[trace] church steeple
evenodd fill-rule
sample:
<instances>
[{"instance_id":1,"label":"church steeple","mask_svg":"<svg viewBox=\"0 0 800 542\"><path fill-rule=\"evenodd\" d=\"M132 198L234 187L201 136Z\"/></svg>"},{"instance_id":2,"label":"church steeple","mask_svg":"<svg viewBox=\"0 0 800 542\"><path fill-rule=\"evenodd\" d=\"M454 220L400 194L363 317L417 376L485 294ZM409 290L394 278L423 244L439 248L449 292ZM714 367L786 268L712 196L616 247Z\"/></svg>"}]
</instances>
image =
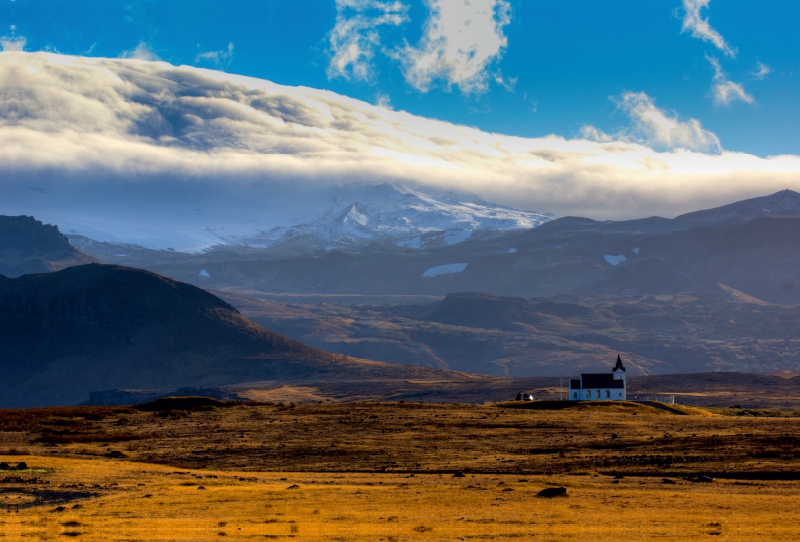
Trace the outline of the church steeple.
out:
<instances>
[{"instance_id":1,"label":"church steeple","mask_svg":"<svg viewBox=\"0 0 800 542\"><path fill-rule=\"evenodd\" d=\"M626 370L622 363L619 353L617 357L616 364L612 370L613 380L621 380L623 383L622 400L627 400L627 389L626 376L625 372Z\"/></svg>"}]
</instances>

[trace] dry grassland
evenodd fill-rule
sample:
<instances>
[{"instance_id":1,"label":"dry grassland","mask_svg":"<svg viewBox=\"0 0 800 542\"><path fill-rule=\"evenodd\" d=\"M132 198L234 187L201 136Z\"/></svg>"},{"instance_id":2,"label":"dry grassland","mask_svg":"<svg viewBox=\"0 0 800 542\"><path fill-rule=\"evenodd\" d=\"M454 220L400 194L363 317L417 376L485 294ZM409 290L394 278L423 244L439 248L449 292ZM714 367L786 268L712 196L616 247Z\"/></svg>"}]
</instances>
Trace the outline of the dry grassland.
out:
<instances>
[{"instance_id":1,"label":"dry grassland","mask_svg":"<svg viewBox=\"0 0 800 542\"><path fill-rule=\"evenodd\" d=\"M196 540L294 538L304 540L476 540L488 539L665 540L719 539L730 540L796 540L800 521L798 419L674 414L648 407L628 405L583 406L564 410L525 410L487 406L358 403L350 404L208 406L187 410L170 407L146 413L129 408L85 408L0 411L0 461L27 464L28 470L0 471L0 538L62 541L66 535L83 540ZM554 486L566 486L568 496L550 499L535 497L539 490ZM712 482L689 481L707 473L717 478Z\"/></svg>"}]
</instances>

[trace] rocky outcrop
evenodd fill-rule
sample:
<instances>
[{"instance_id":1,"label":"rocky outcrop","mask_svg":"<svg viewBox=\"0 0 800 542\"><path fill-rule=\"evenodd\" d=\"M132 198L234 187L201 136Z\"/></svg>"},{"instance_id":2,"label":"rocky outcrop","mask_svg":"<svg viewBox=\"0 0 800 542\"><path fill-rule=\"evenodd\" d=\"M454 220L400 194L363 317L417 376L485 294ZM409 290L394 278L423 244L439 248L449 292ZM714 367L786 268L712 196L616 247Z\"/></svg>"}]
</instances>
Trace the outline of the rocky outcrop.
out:
<instances>
[{"instance_id":1,"label":"rocky outcrop","mask_svg":"<svg viewBox=\"0 0 800 542\"><path fill-rule=\"evenodd\" d=\"M65 236L61 234L56 226L46 225L30 216L0 216L0 274L9 277L18 277L26 274L50 272L59 270L72 266L100 261L85 254L71 245Z\"/></svg>"}]
</instances>

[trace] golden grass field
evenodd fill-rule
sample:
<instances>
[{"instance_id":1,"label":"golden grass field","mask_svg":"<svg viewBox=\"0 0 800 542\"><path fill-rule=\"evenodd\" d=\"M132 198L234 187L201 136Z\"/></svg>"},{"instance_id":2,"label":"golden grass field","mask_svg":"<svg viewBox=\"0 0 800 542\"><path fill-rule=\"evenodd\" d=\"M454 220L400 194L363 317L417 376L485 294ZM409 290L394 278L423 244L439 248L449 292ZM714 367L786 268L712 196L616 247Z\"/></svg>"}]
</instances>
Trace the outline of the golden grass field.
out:
<instances>
[{"instance_id":1,"label":"golden grass field","mask_svg":"<svg viewBox=\"0 0 800 542\"><path fill-rule=\"evenodd\" d=\"M195 540L295 538L301 540L482 540L486 539L593 540L797 540L800 527L798 417L719 416L699 410L692 415L679 415L639 405L584 405L564 410L515 409L506 404L485 406L379 403L289 405L284 404L162 409L144 412L122 406L0 411L0 461L27 464L27 470L0 472L0 538L38 540ZM554 486L567 487L567 497L538 498L537 491ZM713 482L688 481L701 473L716 476Z\"/></svg>"}]
</instances>

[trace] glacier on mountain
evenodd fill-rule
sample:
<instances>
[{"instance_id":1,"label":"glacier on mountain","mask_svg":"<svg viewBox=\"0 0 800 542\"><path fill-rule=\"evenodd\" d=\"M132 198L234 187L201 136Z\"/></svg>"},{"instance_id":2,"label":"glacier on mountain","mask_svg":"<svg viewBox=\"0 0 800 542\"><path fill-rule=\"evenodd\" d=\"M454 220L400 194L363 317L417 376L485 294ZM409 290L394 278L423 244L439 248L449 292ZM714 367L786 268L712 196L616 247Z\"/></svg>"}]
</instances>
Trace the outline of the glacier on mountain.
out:
<instances>
[{"instance_id":1,"label":"glacier on mountain","mask_svg":"<svg viewBox=\"0 0 800 542\"><path fill-rule=\"evenodd\" d=\"M386 183L375 185L364 183L352 183L347 185L330 189L321 203L306 211L287 225L260 232L255 235L229 235L222 231L214 231L221 243L264 248L287 246L308 249L358 248L377 241L409 248L422 248L457 244L469 238L478 230L488 235L508 230L533 228L555 218L554 215L516 209L487 202L472 194L458 194L451 191L437 196L401 185Z\"/></svg>"}]
</instances>

